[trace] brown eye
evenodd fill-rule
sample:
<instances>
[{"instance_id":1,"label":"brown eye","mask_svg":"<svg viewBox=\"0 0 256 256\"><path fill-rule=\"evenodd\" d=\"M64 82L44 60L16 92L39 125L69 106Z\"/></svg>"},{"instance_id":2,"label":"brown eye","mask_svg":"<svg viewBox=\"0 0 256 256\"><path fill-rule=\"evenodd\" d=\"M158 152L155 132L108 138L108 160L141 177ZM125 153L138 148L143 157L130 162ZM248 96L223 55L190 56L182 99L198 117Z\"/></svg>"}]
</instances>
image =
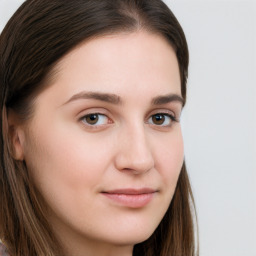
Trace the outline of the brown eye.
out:
<instances>
[{"instance_id":1,"label":"brown eye","mask_svg":"<svg viewBox=\"0 0 256 256\"><path fill-rule=\"evenodd\" d=\"M163 124L165 120L165 116L162 114L157 114L153 116L152 117L152 122L157 125L162 125Z\"/></svg>"},{"instance_id":2,"label":"brown eye","mask_svg":"<svg viewBox=\"0 0 256 256\"><path fill-rule=\"evenodd\" d=\"M149 124L160 126L171 126L172 122L177 120L175 118L175 117L169 114L161 113L157 113L159 114L152 115L149 119Z\"/></svg>"},{"instance_id":3,"label":"brown eye","mask_svg":"<svg viewBox=\"0 0 256 256\"><path fill-rule=\"evenodd\" d=\"M91 114L86 116L85 115L85 119L88 124L93 125L94 125L98 122L99 118L98 114Z\"/></svg>"},{"instance_id":4,"label":"brown eye","mask_svg":"<svg viewBox=\"0 0 256 256\"><path fill-rule=\"evenodd\" d=\"M81 118L80 120L85 124L91 126L97 126L104 125L109 123L109 119L106 115L98 113L93 113L86 115Z\"/></svg>"}]
</instances>

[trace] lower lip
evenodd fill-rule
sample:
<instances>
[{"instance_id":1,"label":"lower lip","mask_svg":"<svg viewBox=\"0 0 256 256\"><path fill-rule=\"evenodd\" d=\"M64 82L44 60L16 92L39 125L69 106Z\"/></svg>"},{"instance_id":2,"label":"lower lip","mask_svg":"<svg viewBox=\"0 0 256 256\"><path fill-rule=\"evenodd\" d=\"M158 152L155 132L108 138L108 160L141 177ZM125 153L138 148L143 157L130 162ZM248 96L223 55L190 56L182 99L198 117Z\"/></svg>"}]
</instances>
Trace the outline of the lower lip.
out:
<instances>
[{"instance_id":1,"label":"lower lip","mask_svg":"<svg viewBox=\"0 0 256 256\"><path fill-rule=\"evenodd\" d=\"M101 193L105 196L116 203L123 206L131 208L140 208L145 206L150 203L150 202L153 198L155 193L137 194L117 194L105 193Z\"/></svg>"}]
</instances>

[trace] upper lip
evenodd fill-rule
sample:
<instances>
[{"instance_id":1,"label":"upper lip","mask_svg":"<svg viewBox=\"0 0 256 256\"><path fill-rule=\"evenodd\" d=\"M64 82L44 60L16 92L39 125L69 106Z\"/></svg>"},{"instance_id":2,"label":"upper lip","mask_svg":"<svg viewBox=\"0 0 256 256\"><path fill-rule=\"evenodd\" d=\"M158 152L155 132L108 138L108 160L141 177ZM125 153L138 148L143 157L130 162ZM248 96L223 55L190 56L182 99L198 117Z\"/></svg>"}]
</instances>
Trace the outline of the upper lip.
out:
<instances>
[{"instance_id":1,"label":"upper lip","mask_svg":"<svg viewBox=\"0 0 256 256\"><path fill-rule=\"evenodd\" d=\"M114 194L120 194L133 195L148 194L157 192L157 190L156 189L148 188L142 188L138 189L130 188L126 188L122 189L116 189L112 190L104 191L101 193Z\"/></svg>"}]
</instances>

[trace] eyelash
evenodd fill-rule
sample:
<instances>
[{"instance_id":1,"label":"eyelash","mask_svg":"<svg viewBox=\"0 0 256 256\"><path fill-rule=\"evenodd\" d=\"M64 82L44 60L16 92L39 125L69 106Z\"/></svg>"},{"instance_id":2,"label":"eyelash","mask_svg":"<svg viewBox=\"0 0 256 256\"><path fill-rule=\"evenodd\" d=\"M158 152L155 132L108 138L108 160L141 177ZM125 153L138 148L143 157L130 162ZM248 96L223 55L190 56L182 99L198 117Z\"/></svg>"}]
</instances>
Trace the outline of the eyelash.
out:
<instances>
[{"instance_id":1,"label":"eyelash","mask_svg":"<svg viewBox=\"0 0 256 256\"><path fill-rule=\"evenodd\" d=\"M112 122L113 121L109 122L110 118L106 115L101 113L89 113L91 114L87 114L80 118L80 119L83 123L91 128L95 128L99 126L104 126L104 125L112 123ZM88 124L90 123L83 121L87 118L93 117L94 115L94 119L96 115L97 117L96 116L96 121L97 123L100 117L104 117L104 118L108 119L106 124Z\"/></svg>"},{"instance_id":2,"label":"eyelash","mask_svg":"<svg viewBox=\"0 0 256 256\"><path fill-rule=\"evenodd\" d=\"M83 116L79 119L83 124L91 129L96 129L112 123L114 122L105 114L94 112L96 113L90 113ZM171 127L173 124L173 122L179 122L179 120L173 115L169 113L160 112L155 114L154 114L149 117L147 123L150 125L155 126L159 128L164 128ZM169 118L169 124L165 125L159 124L159 125L154 123L151 119L158 116L160 116L164 117L164 122L166 122L166 119ZM90 117L96 119L96 121L94 124L90 124L86 121L85 120ZM107 120L105 124L97 124L102 118L106 118ZM150 120L152 121L149 121Z\"/></svg>"},{"instance_id":3,"label":"eyelash","mask_svg":"<svg viewBox=\"0 0 256 256\"><path fill-rule=\"evenodd\" d=\"M163 124L158 125L153 123L147 122L151 125L155 125L159 127L168 127L172 126L173 122L178 122L178 120L175 116L168 113L160 113L162 112L158 113L151 115L152 116L148 119L152 119L153 117L160 116L164 117L164 122L166 121L166 117L169 118L169 123L171 124L165 125L161 125Z\"/></svg>"}]
</instances>

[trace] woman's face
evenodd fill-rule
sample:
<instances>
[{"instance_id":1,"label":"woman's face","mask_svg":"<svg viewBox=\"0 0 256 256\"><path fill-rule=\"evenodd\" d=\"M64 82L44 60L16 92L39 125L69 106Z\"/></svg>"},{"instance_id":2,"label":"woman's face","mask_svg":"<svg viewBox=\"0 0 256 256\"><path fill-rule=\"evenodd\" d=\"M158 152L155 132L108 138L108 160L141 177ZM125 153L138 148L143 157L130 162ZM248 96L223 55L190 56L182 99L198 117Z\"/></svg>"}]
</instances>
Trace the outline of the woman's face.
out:
<instances>
[{"instance_id":1,"label":"woman's face","mask_svg":"<svg viewBox=\"0 0 256 256\"><path fill-rule=\"evenodd\" d=\"M111 245L116 247L125 246L131 251L133 245L147 239L154 231L163 217L171 201L183 161L183 142L179 120L182 108L181 85L178 64L174 50L161 36L144 32L137 32L102 37L85 42L65 56L56 66L57 72L52 83L36 99L34 116L24 128L24 135L21 141L25 162L37 188L47 204L48 218L53 227L54 231L67 248L72 248L72 255L79 255L83 247L94 256L96 250L104 250Z\"/></svg>"}]
</instances>

